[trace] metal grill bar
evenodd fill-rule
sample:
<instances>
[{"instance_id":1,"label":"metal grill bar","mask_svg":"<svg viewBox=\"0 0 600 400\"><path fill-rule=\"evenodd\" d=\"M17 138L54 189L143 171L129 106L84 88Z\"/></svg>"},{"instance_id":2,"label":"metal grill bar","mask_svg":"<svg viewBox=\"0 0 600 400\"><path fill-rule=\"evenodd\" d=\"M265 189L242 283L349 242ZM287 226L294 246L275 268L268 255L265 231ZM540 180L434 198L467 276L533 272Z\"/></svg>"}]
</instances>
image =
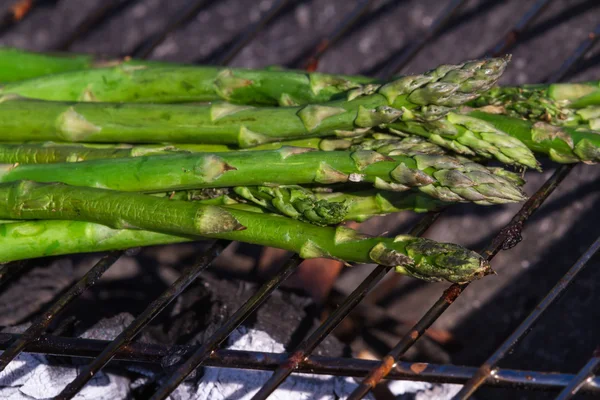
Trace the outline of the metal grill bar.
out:
<instances>
[{"instance_id":1,"label":"metal grill bar","mask_svg":"<svg viewBox=\"0 0 600 400\"><path fill-rule=\"evenodd\" d=\"M29 265L29 260L22 260L18 261L10 262L6 264L0 265L0 292L6 283L7 283L26 269Z\"/></svg>"},{"instance_id":2,"label":"metal grill bar","mask_svg":"<svg viewBox=\"0 0 600 400\"><path fill-rule=\"evenodd\" d=\"M151 36L137 45L135 49L129 55L136 58L145 58L150 56L154 49L164 41L168 35L168 34L190 22L202 9L213 3L214 0L195 0L197 1L187 2L185 6L176 13L175 17L171 19L169 23L159 32Z\"/></svg>"},{"instance_id":3,"label":"metal grill bar","mask_svg":"<svg viewBox=\"0 0 600 400\"><path fill-rule=\"evenodd\" d=\"M461 390L456 396L457 399L468 399L489 377L495 373L495 367L519 342L531 330L533 326L545 312L566 290L576 277L585 267L589 261L600 249L600 237L595 241L535 308L529 315L488 359L481 366L477 372L473 377Z\"/></svg>"},{"instance_id":4,"label":"metal grill bar","mask_svg":"<svg viewBox=\"0 0 600 400\"><path fill-rule=\"evenodd\" d=\"M527 27L536 20L539 15L548 7L553 0L538 0L523 16L511 30L495 45L494 45L490 51L485 53L484 56L497 56L506 53L516 43L520 36Z\"/></svg>"},{"instance_id":5,"label":"metal grill bar","mask_svg":"<svg viewBox=\"0 0 600 400\"><path fill-rule=\"evenodd\" d=\"M352 393L348 400L355 400L363 398L381 379L385 378L393 366L396 360L404 354L459 296L468 284L459 285L455 284L444 291L440 298L415 325L411 331L401 339L398 343L383 359L379 366L367 375L356 390ZM520 234L523 224L543 203L546 199L567 175L571 168L559 168L547 182L529 199L506 227L499 232L490 245L481 254L489 261L502 249L509 249L518 243L521 239Z\"/></svg>"},{"instance_id":6,"label":"metal grill bar","mask_svg":"<svg viewBox=\"0 0 600 400\"><path fill-rule=\"evenodd\" d=\"M67 400L73 398L97 372L107 364L121 347L128 343L156 316L177 296L192 282L193 282L202 271L208 267L229 243L228 241L216 240L211 246L199 259L195 264L185 269L179 279L166 290L156 299L124 330L112 341L106 346L100 354L89 364L83 367L75 379L65 387L61 393L54 400Z\"/></svg>"},{"instance_id":7,"label":"metal grill bar","mask_svg":"<svg viewBox=\"0 0 600 400\"><path fill-rule=\"evenodd\" d=\"M476 371L476 367L403 362L399 361L395 364L387 378L393 380L413 380L418 381L461 384L468 380ZM499 369L493 379L487 381L485 385L493 387L526 388L536 390L559 390L566 387L575 377L575 375L506 369ZM201 365L215 367L242 368L272 371L289 357L289 353L271 353L235 350L217 350ZM44 336L28 347L28 352L35 353L84 358L91 358L96 356L111 342L102 340L73 338L54 336ZM325 375L362 377L374 367L378 365L378 361L349 358L341 358L313 356L308 360L301 362L295 372ZM187 356L195 350L193 346L172 346L144 343L130 343L122 348L115 356L113 361L145 363L149 369L156 365L160 368L161 361L173 352ZM600 393L600 378L594 378L584 383L581 390L590 393ZM16 334L0 333L0 349L7 347L21 335Z\"/></svg>"},{"instance_id":8,"label":"metal grill bar","mask_svg":"<svg viewBox=\"0 0 600 400\"><path fill-rule=\"evenodd\" d=\"M594 378L594 374L600 365L600 347L594 353L594 355L561 392L556 398L556 400L565 400L569 399L576 394L584 387L586 383L591 382Z\"/></svg>"},{"instance_id":9,"label":"metal grill bar","mask_svg":"<svg viewBox=\"0 0 600 400\"><path fill-rule=\"evenodd\" d=\"M210 356L217 348L241 323L264 303L272 292L295 271L303 260L295 253L286 263L275 276L268 281L235 312L222 326L182 364L177 368L174 372L152 397L151 400L166 399L183 381L186 377L190 374Z\"/></svg>"},{"instance_id":10,"label":"metal grill bar","mask_svg":"<svg viewBox=\"0 0 600 400\"><path fill-rule=\"evenodd\" d=\"M446 7L435 20L427 31L415 42L404 51L400 53L387 62L385 67L378 73L378 76L386 78L400 72L422 49L441 29L445 27L450 20L459 12L462 7L466 4L467 0L450 0Z\"/></svg>"},{"instance_id":11,"label":"metal grill bar","mask_svg":"<svg viewBox=\"0 0 600 400\"><path fill-rule=\"evenodd\" d=\"M64 51L68 50L78 39L86 35L103 23L106 19L122 10L137 0L117 0L107 1L105 0L95 9L82 20L70 34L55 46L55 50Z\"/></svg>"},{"instance_id":12,"label":"metal grill bar","mask_svg":"<svg viewBox=\"0 0 600 400\"><path fill-rule=\"evenodd\" d=\"M561 67L557 72L546 80L550 82L555 82L560 80L567 76L570 72L575 66L593 47L596 43L600 37L600 24L598 24L593 31L589 33L587 38L581 43L570 57Z\"/></svg>"},{"instance_id":13,"label":"metal grill bar","mask_svg":"<svg viewBox=\"0 0 600 400\"><path fill-rule=\"evenodd\" d=\"M124 251L114 251L106 255L98 262L74 285L70 287L68 291L55 302L54 302L50 308L37 318L31 326L10 346L0 355L0 372L4 370L9 363L22 352L25 347L30 343L36 340L45 333L47 329L55 318L74 300L89 287L95 284L101 277L124 253Z\"/></svg>"},{"instance_id":14,"label":"metal grill bar","mask_svg":"<svg viewBox=\"0 0 600 400\"><path fill-rule=\"evenodd\" d=\"M40 1L38 0L18 0L13 3L6 11L4 11L0 17L0 32L3 32L22 20L25 16L31 12L33 8L39 5Z\"/></svg>"},{"instance_id":15,"label":"metal grill bar","mask_svg":"<svg viewBox=\"0 0 600 400\"><path fill-rule=\"evenodd\" d=\"M255 400L266 399L273 391L277 389L302 361L306 361L311 353L356 306L377 283L393 268L384 266L378 265L369 275L345 300L312 334L298 345L291 356L284 362L279 367L269 379L255 395L252 399ZM440 213L429 213L413 229L409 234L416 236L424 234L427 229L438 217Z\"/></svg>"},{"instance_id":16,"label":"metal grill bar","mask_svg":"<svg viewBox=\"0 0 600 400\"><path fill-rule=\"evenodd\" d=\"M415 325L411 331L401 339L398 343L383 359L379 367L371 371L364 379L361 384L350 396L347 400L355 400L363 398L370 390L388 374L395 361L405 353L459 296L468 284L460 285L454 284L446 290L438 300ZM528 219L543 203L554 190L564 179L575 166L572 164L559 167L552 176L542 186L523 206L506 227L501 230L482 254L489 261L502 249L508 249L513 247L521 241L521 234L522 226ZM560 81L565 75L592 47L597 35L591 34L562 65L553 76L553 81ZM595 31L599 31L600 25Z\"/></svg>"},{"instance_id":17,"label":"metal grill bar","mask_svg":"<svg viewBox=\"0 0 600 400\"><path fill-rule=\"evenodd\" d=\"M303 57L297 62L291 63L290 67L300 67L308 71L316 71L319 60L327 50L346 34L350 28L357 24L368 11L372 3L372 0L363 0L348 14L345 17L327 36L322 38L313 49L309 52L307 57Z\"/></svg>"},{"instance_id":18,"label":"metal grill bar","mask_svg":"<svg viewBox=\"0 0 600 400\"><path fill-rule=\"evenodd\" d=\"M519 327L513 333L480 368L477 375L464 386L455 398L467 399L471 396L489 375L493 373L493 369L501 359L505 357L508 353L530 329L547 308L566 287L572 280L576 276L570 272L562 279L567 279L565 287L561 287L561 281L552 290L540 304L545 306L540 310L536 309L531 315L527 317ZM550 82L560 81L564 78L576 63L580 61L593 46L598 38L597 33L600 33L600 24L595 29L578 47L575 51L551 77ZM562 166L556 171L555 175L563 171L565 176L573 169L573 165ZM578 265L579 261L573 267L577 273L597 250L593 250L594 246L591 247L592 252L582 265ZM586 252L582 258L583 260L588 253ZM553 294L555 290L559 290L557 294ZM545 304L548 299L550 302Z\"/></svg>"},{"instance_id":19,"label":"metal grill bar","mask_svg":"<svg viewBox=\"0 0 600 400\"><path fill-rule=\"evenodd\" d=\"M285 6L287 6L290 0L277 0L271 7L271 8L264 13L259 20L254 23L249 25L239 36L239 37L231 47L225 52L219 55L214 59L211 62L218 65L222 65L229 64L242 49L254 39L259 32L272 20L280 13Z\"/></svg>"}]
</instances>

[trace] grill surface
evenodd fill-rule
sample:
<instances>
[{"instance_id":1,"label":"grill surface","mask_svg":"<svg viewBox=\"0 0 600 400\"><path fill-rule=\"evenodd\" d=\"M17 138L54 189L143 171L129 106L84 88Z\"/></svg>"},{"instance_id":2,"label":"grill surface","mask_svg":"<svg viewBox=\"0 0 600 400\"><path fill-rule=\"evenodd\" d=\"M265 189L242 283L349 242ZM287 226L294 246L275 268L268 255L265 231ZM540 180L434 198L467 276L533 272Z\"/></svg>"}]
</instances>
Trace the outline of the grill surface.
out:
<instances>
[{"instance_id":1,"label":"grill surface","mask_svg":"<svg viewBox=\"0 0 600 400\"><path fill-rule=\"evenodd\" d=\"M558 398L565 399L579 390L600 391L598 378L589 380L598 364L596 311L590 308L599 297L593 289L599 275L586 270L578 281L573 280L598 251L597 227L586 222L598 220L598 171L591 166L559 167L546 163L546 175L528 174L531 199L522 206L486 209L460 205L439 214L425 215L409 232L416 235L427 233L435 239L461 243L473 248L484 248L482 254L489 258L520 243L522 226L536 213L524 234L525 241L510 252L500 253L494 264L500 275L477 282L470 287L454 285L442 291L440 285L423 285L407 279L386 287L418 291L419 296L405 296L394 302L394 293L377 293L390 309L402 312L402 318L419 320L410 332L395 345L381 363L309 356L315 348L387 274L388 268L361 269L369 274L319 327L288 355L215 350L296 268L300 260L294 256L212 336L197 348L185 347L183 361L152 398L165 398L199 364L275 370L274 374L254 398L266 398L293 371L367 377L351 398L360 398L382 378L467 383L458 398L467 398L481 385L534 389L564 389ZM515 83L598 78L597 56L587 56L600 32L595 25L600 8L596 1L424 1L255 1L251 8L243 1L65 1L0 2L5 13L2 39L5 44L42 50L58 49L212 63L254 67L277 64L347 73L362 72L384 77L405 70L419 70L472 57L514 52L513 62L503 81ZM174 349L129 342L209 265L228 244L219 240L182 274L176 282L146 308L113 343L42 335L55 317L106 272L125 252L113 252L102 259L76 284L47 309L23 335L0 334L0 369L23 350L95 358L57 398L70 399L112 358L158 363ZM458 354L454 361L484 362L480 369L429 364L420 373L408 363L396 362L435 321L440 326L450 327L473 344ZM542 327L524 341L525 354L516 358L517 369L532 368L532 372L495 368L539 319ZM544 363L564 374L541 373L544 362L523 361L540 348L556 349L558 343L568 348L569 356L554 350ZM578 294L557 305L562 309L551 318L544 314L552 302L574 281ZM365 229L402 230L415 218L402 214L385 222L390 226L367 224ZM12 266L0 269L0 288L19 268ZM541 303L521 325L516 324L547 294ZM574 335L568 338L554 333L568 330ZM352 273L345 279L359 279L360 273ZM557 323L561 311L570 317ZM551 288L572 263L573 267ZM10 8L17 3L23 8Z\"/></svg>"}]
</instances>

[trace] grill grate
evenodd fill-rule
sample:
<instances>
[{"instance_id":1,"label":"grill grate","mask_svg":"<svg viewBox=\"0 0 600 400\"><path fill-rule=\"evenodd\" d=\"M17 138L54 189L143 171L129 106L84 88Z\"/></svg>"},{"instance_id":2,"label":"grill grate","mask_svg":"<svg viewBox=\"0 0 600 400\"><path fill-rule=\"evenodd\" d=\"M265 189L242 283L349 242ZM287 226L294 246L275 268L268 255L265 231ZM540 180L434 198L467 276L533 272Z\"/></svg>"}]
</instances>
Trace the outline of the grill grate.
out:
<instances>
[{"instance_id":1,"label":"grill grate","mask_svg":"<svg viewBox=\"0 0 600 400\"><path fill-rule=\"evenodd\" d=\"M480 368L427 364L415 368L416 364L397 361L465 290L468 285L451 285L406 336L402 338L381 362L354 359L311 356L312 352L391 269L379 265L317 329L289 354L278 354L242 351L218 350L218 346L294 272L301 260L296 254L204 343L197 347L170 347L130 342L137 334L211 264L230 242L217 241L160 296L155 300L112 342L43 335L54 319L85 290L94 284L125 252L112 252L104 257L40 316L23 335L0 334L0 370L23 351L94 358L57 398L70 400L104 366L112 359L152 363L159 363L176 349L184 360L168 378L165 384L154 394L153 399L164 399L192 372L200 365L272 370L276 372L253 398L266 399L292 372L307 372L334 375L365 377L350 399L360 399L383 378L419 380L433 382L466 383L458 398L468 398L482 385L536 389L563 389L558 398L567 399L579 390L600 393L600 378L592 377L600 362L597 352L577 375L523 371L496 368L497 364L518 342L558 296L562 294L600 246L600 238L585 253L533 312ZM482 253L490 260L500 251L515 246L520 240L520 233L524 224L569 174L574 166L561 166L527 202ZM292 63L310 70L316 69L319 59L353 28L365 20L374 1L360 1L341 21L307 53ZM460 12L466 0L449 0L446 6L421 39L396 55L376 75L387 77L399 72ZM228 49L211 61L217 64L226 65L292 2L288 0L276 0L258 21L244 28ZM101 22L135 2L135 0L105 2L86 17L69 36L59 43L57 49L67 49L78 39L98 27ZM143 40L132 54L138 57L147 57L171 32L187 22L211 2L206 0L188 3L161 32ZM552 0L538 0L520 19L513 29L485 54L497 55L505 52L517 43L521 34L550 4ZM594 45L600 33L600 24L548 80L559 81L580 64L582 59ZM14 3L28 8L19 16L14 7L5 13L0 29L6 30L17 24L28 11L41 1L22 1ZM423 235L435 222L441 213L425 215L411 230L411 235ZM4 283L20 269L11 264L0 269L0 284ZM17 263L23 269L28 263Z\"/></svg>"}]
</instances>

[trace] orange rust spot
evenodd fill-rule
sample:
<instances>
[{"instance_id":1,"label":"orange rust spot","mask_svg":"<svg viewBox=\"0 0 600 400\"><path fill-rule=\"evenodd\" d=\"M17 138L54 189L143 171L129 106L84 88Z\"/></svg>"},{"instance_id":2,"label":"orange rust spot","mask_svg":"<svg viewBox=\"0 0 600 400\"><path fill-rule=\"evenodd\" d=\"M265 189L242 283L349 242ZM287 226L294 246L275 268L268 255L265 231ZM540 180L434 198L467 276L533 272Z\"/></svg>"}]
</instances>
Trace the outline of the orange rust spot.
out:
<instances>
[{"instance_id":1,"label":"orange rust spot","mask_svg":"<svg viewBox=\"0 0 600 400\"><path fill-rule=\"evenodd\" d=\"M386 356L382 361L382 363L378 368L374 370L364 382L364 384L368 385L369 387L374 388L378 383L380 381L386 376L387 376L395 364L395 360L390 356Z\"/></svg>"},{"instance_id":2,"label":"orange rust spot","mask_svg":"<svg viewBox=\"0 0 600 400\"><path fill-rule=\"evenodd\" d=\"M311 57L307 63L305 69L309 72L315 72L318 66L318 59Z\"/></svg>"},{"instance_id":3,"label":"orange rust spot","mask_svg":"<svg viewBox=\"0 0 600 400\"><path fill-rule=\"evenodd\" d=\"M410 370L416 374L420 374L422 372L427 368L428 364L426 363L414 363L410 365Z\"/></svg>"},{"instance_id":4,"label":"orange rust spot","mask_svg":"<svg viewBox=\"0 0 600 400\"><path fill-rule=\"evenodd\" d=\"M287 361L283 363L282 367L286 368L295 369L296 369L301 362L305 361L307 357L306 356L303 351L297 351L290 356Z\"/></svg>"},{"instance_id":5,"label":"orange rust spot","mask_svg":"<svg viewBox=\"0 0 600 400\"><path fill-rule=\"evenodd\" d=\"M31 9L33 5L33 0L21 0L17 2L11 7L11 11L13 15L14 20L17 21L21 20Z\"/></svg>"},{"instance_id":6,"label":"orange rust spot","mask_svg":"<svg viewBox=\"0 0 600 400\"><path fill-rule=\"evenodd\" d=\"M455 284L454 284L444 291L443 298L448 304L452 304L460 294L462 290L459 285Z\"/></svg>"},{"instance_id":7,"label":"orange rust spot","mask_svg":"<svg viewBox=\"0 0 600 400\"><path fill-rule=\"evenodd\" d=\"M412 340L415 340L419 338L419 332L417 330L413 330L410 332L410 336Z\"/></svg>"}]
</instances>

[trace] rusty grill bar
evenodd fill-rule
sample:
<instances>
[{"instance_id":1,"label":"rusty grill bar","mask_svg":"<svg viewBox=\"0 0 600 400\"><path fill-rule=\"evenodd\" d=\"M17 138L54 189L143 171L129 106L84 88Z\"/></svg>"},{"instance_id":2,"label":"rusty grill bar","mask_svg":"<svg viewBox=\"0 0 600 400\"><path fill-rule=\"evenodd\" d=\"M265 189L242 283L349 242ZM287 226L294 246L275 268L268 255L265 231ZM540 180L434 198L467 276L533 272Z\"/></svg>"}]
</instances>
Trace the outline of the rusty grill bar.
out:
<instances>
[{"instance_id":1,"label":"rusty grill bar","mask_svg":"<svg viewBox=\"0 0 600 400\"><path fill-rule=\"evenodd\" d=\"M119 251L107 254L64 294L21 335L0 333L0 371L22 351L94 358L56 399L70 399L111 359L151 363L159 363L175 348L181 351L183 361L153 396L154 400L166 398L197 366L233 367L276 371L254 398L265 399L293 372L308 372L320 374L366 377L350 398L360 399L383 378L418 380L432 382L467 383L457 398L467 398L481 385L549 390L562 389L559 399L569 398L579 390L600 393L600 379L593 376L600 362L600 355L596 353L577 375L513 370L496 368L497 363L524 335L546 309L566 288L600 246L600 237L567 273L536 309L481 368L447 365L421 364L416 370L413 363L397 361L424 333L463 291L468 285L451 285L413 328L389 353L382 362L354 359L311 356L312 352L388 272L389 268L378 266L315 331L290 354L218 350L218 346L294 272L302 260L296 254L238 310L201 346L161 346L130 342L133 338L206 268L213 262L229 242L216 240L196 263L183 271L179 279L154 301L113 342L43 335L51 322L86 289L94 284L125 252ZM482 254L490 260L501 250L511 248L519 242L522 226L573 169L572 165L560 167L524 205L507 226L499 232ZM413 59L461 10L465 0L449 0L447 5L420 40L393 57L390 63L377 74L387 77L397 73ZM372 1L358 1L355 8L303 58L296 59L294 63L310 70L316 69L319 58L368 14ZM281 10L292 3L288 0L277 0L256 22L243 29L228 49L212 62L226 65L262 30L281 15ZM100 23L136 0L106 2L90 14L57 48L66 50L76 40L97 27ZM171 31L192 18L211 0L190 2L161 32L144 40L132 54L138 57L146 57ZM516 44L521 33L545 10L552 0L539 0L523 15L513 29L486 54L499 55ZM600 33L599 24L548 81L558 81L568 74L594 45ZM3 14L0 31L10 28L42 1L24 0L13 3L13 7ZM441 213L429 213L409 233L420 236L435 223ZM4 283L27 262L0 266L0 284Z\"/></svg>"},{"instance_id":2,"label":"rusty grill bar","mask_svg":"<svg viewBox=\"0 0 600 400\"><path fill-rule=\"evenodd\" d=\"M477 368L446 364L414 363L398 361L386 378L392 380L410 380L437 383L464 383L473 376ZM564 389L576 376L571 374L549 373L499 368L487 385L500 388L522 387L544 391ZM217 350L200 365L204 366L272 371L289 357L289 353L274 353L237 350ZM83 358L94 358L111 342L103 340L71 338L49 335L41 337L28 347L28 352L34 353ZM339 376L363 377L374 367L378 365L378 361L348 358L313 356L300 364L295 372ZM142 343L131 343L120 350L115 356L114 361L143 363L145 367L160 369L161 361L174 351L186 357L196 349L192 346L171 346ZM582 392L593 394L600 393L600 378L596 377L586 381L581 388ZM0 333L0 346L6 346L17 340L20 335L16 334ZM418 373L414 371L423 369Z\"/></svg>"}]
</instances>

